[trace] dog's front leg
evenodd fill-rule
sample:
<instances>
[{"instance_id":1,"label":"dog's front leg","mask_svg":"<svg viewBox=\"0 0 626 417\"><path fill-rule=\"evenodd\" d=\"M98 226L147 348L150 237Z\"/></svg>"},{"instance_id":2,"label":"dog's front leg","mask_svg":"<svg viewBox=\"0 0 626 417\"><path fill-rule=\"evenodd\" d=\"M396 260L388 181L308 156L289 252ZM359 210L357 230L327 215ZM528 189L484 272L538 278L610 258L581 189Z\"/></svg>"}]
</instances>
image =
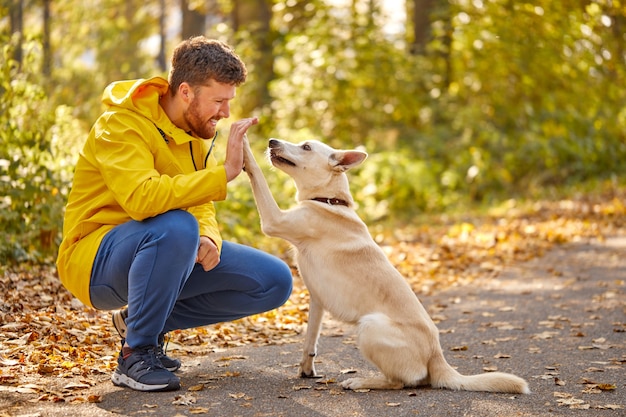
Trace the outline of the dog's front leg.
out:
<instances>
[{"instance_id":1,"label":"dog's front leg","mask_svg":"<svg viewBox=\"0 0 626 417\"><path fill-rule=\"evenodd\" d=\"M254 198L260 215L262 231L269 236L282 237L278 225L280 220L284 218L283 212L279 207L274 199L268 184L251 150L247 137L244 137L244 168L250 180Z\"/></svg>"},{"instance_id":2,"label":"dog's front leg","mask_svg":"<svg viewBox=\"0 0 626 417\"><path fill-rule=\"evenodd\" d=\"M324 310L321 304L313 297L311 297L309 305L309 311L307 327L303 351L303 357L300 366L299 376L309 378L321 378L316 373L314 363L315 358L317 355L317 343L320 332Z\"/></svg>"}]
</instances>

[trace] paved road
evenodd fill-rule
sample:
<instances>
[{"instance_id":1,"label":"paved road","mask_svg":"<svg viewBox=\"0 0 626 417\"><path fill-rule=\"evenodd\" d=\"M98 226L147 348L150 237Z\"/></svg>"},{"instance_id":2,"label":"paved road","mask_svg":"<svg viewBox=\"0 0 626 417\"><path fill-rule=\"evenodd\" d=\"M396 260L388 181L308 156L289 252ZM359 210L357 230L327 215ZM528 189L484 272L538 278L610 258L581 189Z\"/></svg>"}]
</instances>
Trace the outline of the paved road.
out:
<instances>
[{"instance_id":1,"label":"paved road","mask_svg":"<svg viewBox=\"0 0 626 417\"><path fill-rule=\"evenodd\" d=\"M376 370L359 356L351 328L328 318L320 341L318 371L326 375L321 381L296 378L301 336L276 346L252 346L225 350L198 357L183 357L184 365L180 373L184 390L172 393L140 393L115 387L103 377L103 382L91 390L102 398L100 403L62 404L29 402L35 395L18 394L20 405L0 414L15 416L186 416L199 415L233 417L238 416L466 416L626 416L626 237L613 237L605 242L570 244L556 248L543 257L526 263L505 268L496 279L484 278L464 287L453 288L421 299L441 329L441 342L449 362L464 374L496 370L514 373L528 379L533 394L526 395L456 392L429 388L359 393L342 390L336 382L352 376L374 374ZM15 403L14 397L4 399L0 404Z\"/></svg>"}]
</instances>

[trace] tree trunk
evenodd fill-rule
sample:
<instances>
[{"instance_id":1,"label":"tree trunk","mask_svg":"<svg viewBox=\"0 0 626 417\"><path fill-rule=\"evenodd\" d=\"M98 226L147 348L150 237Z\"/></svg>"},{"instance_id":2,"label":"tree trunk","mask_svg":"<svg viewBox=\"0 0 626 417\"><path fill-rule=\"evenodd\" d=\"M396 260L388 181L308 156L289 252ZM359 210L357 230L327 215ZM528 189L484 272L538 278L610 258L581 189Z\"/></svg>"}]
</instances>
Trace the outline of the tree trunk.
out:
<instances>
[{"instance_id":1,"label":"tree trunk","mask_svg":"<svg viewBox=\"0 0 626 417\"><path fill-rule=\"evenodd\" d=\"M21 68L23 57L22 45L23 39L23 0L12 0L10 4L9 12L10 16L10 25L11 33L16 39L16 44L14 54L14 59L18 64L18 68Z\"/></svg>"},{"instance_id":2,"label":"tree trunk","mask_svg":"<svg viewBox=\"0 0 626 417\"><path fill-rule=\"evenodd\" d=\"M434 4L434 0L413 0L412 14L413 39L410 45L410 52L413 54L419 54L423 53L430 39L431 28L430 27L430 15L433 9Z\"/></svg>"},{"instance_id":3,"label":"tree trunk","mask_svg":"<svg viewBox=\"0 0 626 417\"><path fill-rule=\"evenodd\" d=\"M194 36L205 35L206 31L206 23L205 25L206 18L205 14L197 10L190 9L188 0L181 0L182 24L182 40L187 39Z\"/></svg>"},{"instance_id":4,"label":"tree trunk","mask_svg":"<svg viewBox=\"0 0 626 417\"><path fill-rule=\"evenodd\" d=\"M271 99L268 88L270 81L274 78L273 65L273 41L274 35L270 26L270 21L272 16L271 5L271 0L234 0L234 5L232 13L233 31L238 32L246 31L250 34L246 38L255 44L251 50L255 53L245 56L247 67L253 71L252 76L254 91L247 95L245 102L242 107L243 114L250 114L253 110L269 103Z\"/></svg>"},{"instance_id":5,"label":"tree trunk","mask_svg":"<svg viewBox=\"0 0 626 417\"><path fill-rule=\"evenodd\" d=\"M165 53L166 37L165 31L166 19L166 4L165 0L159 0L160 13L159 16L159 39L160 37L159 51L157 57L157 63L158 67L162 72L166 71L167 67L167 62Z\"/></svg>"},{"instance_id":6,"label":"tree trunk","mask_svg":"<svg viewBox=\"0 0 626 417\"><path fill-rule=\"evenodd\" d=\"M51 20L50 11L50 6L51 0L43 0L43 35L42 40L43 54L42 73L45 78L49 78L51 74L52 60L52 55L50 37L50 18Z\"/></svg>"}]
</instances>

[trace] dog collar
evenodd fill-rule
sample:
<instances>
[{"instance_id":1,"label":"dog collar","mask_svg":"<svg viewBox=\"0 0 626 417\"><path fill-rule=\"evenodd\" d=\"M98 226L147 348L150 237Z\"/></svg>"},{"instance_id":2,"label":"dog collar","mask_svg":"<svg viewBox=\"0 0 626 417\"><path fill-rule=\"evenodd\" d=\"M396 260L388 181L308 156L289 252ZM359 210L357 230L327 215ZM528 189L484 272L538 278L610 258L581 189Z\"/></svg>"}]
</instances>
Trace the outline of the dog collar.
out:
<instances>
[{"instance_id":1,"label":"dog collar","mask_svg":"<svg viewBox=\"0 0 626 417\"><path fill-rule=\"evenodd\" d=\"M318 198L314 198L310 199L312 200L324 203L331 205L342 205L348 207L349 207L349 203L346 201L341 199L335 198L330 198L316 197Z\"/></svg>"}]
</instances>

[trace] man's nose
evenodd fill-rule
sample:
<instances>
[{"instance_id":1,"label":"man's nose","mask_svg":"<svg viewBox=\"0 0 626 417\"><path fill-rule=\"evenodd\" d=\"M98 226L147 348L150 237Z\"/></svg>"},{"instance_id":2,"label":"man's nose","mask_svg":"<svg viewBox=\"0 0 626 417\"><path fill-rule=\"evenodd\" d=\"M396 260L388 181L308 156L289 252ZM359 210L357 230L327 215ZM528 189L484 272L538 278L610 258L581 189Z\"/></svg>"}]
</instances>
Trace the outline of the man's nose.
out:
<instances>
[{"instance_id":1,"label":"man's nose","mask_svg":"<svg viewBox=\"0 0 626 417\"><path fill-rule=\"evenodd\" d=\"M219 112L220 116L224 118L228 118L230 115L230 104L228 101L224 101L220 107Z\"/></svg>"}]
</instances>

